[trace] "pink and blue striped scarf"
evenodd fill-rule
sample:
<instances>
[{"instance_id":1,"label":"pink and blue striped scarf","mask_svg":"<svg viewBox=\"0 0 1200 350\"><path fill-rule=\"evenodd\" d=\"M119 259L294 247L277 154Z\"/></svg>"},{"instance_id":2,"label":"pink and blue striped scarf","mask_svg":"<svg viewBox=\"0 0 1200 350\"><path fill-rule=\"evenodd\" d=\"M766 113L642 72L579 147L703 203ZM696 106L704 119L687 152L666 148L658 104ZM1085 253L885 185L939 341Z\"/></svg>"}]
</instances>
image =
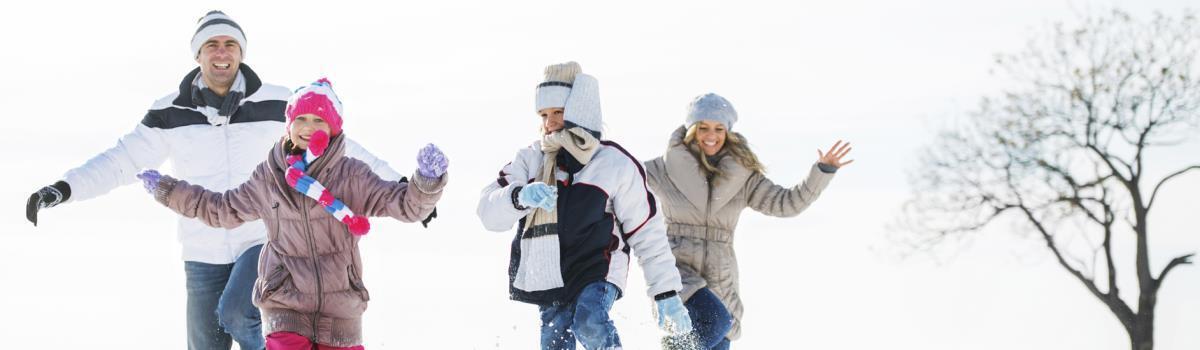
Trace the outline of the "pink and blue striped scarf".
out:
<instances>
[{"instance_id":1,"label":"pink and blue striped scarf","mask_svg":"<svg viewBox=\"0 0 1200 350\"><path fill-rule=\"evenodd\" d=\"M351 234L360 236L368 233L370 226L367 217L357 216L341 201L333 197L329 190L315 179L305 173L307 167L318 159L327 149L330 140L329 135L322 131L317 131L312 136L306 151L302 154L288 155L287 160L289 167L285 176L288 184L302 194L315 200L323 206L325 210L338 220L347 225Z\"/></svg>"}]
</instances>

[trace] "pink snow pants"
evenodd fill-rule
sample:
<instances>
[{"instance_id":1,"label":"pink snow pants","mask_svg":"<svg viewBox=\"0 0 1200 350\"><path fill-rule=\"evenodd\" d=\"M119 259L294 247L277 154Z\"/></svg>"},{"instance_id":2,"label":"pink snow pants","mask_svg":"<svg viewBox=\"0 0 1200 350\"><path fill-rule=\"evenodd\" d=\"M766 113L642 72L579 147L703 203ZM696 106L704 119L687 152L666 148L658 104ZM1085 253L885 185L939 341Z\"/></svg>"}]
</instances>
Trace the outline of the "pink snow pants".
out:
<instances>
[{"instance_id":1,"label":"pink snow pants","mask_svg":"<svg viewBox=\"0 0 1200 350\"><path fill-rule=\"evenodd\" d=\"M348 347L336 347L318 344L315 347L309 339L294 332L276 332L269 334L266 338L266 346L267 350L366 350L362 345Z\"/></svg>"}]
</instances>

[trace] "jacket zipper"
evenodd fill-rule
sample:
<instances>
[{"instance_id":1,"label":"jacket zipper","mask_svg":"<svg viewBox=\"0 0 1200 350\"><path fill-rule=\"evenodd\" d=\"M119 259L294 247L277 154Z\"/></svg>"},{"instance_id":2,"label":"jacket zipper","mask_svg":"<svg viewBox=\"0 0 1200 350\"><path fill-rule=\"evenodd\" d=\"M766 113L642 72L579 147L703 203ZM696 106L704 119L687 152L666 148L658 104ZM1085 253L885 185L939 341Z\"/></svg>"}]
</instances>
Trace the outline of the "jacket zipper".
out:
<instances>
[{"instance_id":1,"label":"jacket zipper","mask_svg":"<svg viewBox=\"0 0 1200 350\"><path fill-rule=\"evenodd\" d=\"M280 204L278 203L280 202L275 202L272 207L274 211L276 221L276 225L275 230L278 230L277 231L281 229L280 223L281 223L278 209ZM271 233L269 229L268 232L268 244L271 240Z\"/></svg>"},{"instance_id":2,"label":"jacket zipper","mask_svg":"<svg viewBox=\"0 0 1200 350\"><path fill-rule=\"evenodd\" d=\"M712 194L713 190L712 181L713 181L710 177L706 183L708 188L707 202L705 204L705 214L704 218L705 222L704 233L705 233L704 238L700 240L703 244L702 250L701 263L705 265L701 268L702 270L709 267L709 262L707 258L710 243L709 238L711 235L709 231L712 230L711 216ZM721 274L719 263L717 267L718 268L717 275Z\"/></svg>"},{"instance_id":3,"label":"jacket zipper","mask_svg":"<svg viewBox=\"0 0 1200 350\"><path fill-rule=\"evenodd\" d=\"M307 213L307 207L301 210L303 214L305 224L305 228L308 238L308 243L312 257L317 284L317 300L318 302L316 310L312 318L312 326L314 338L319 338L318 329L318 323L323 306L323 292L320 269L317 251L315 245L315 238L310 225Z\"/></svg>"},{"instance_id":4,"label":"jacket zipper","mask_svg":"<svg viewBox=\"0 0 1200 350\"><path fill-rule=\"evenodd\" d=\"M226 165L225 188L230 189L234 188L232 177L232 161L230 155L234 152L233 148L230 144L229 129L227 126L229 125L228 119L225 124L218 126L222 132L224 143L226 150L225 154L226 158ZM225 238L223 242L227 251L230 251L233 245L229 236L229 231L228 228L225 232Z\"/></svg>"},{"instance_id":5,"label":"jacket zipper","mask_svg":"<svg viewBox=\"0 0 1200 350\"><path fill-rule=\"evenodd\" d=\"M275 202L272 206L274 213L276 223L275 230L279 230L281 221L279 211L280 202ZM265 266L260 263L260 275L264 278L270 277L269 273L275 273L275 271L269 271L265 270ZM263 249L272 249L271 241L273 241L271 238L271 230L269 229L267 233L268 237L267 243L264 245ZM285 267L281 264L275 269L277 270ZM263 298L264 302L266 300L266 296L264 294ZM264 283L264 290L266 286L266 283Z\"/></svg>"}]
</instances>

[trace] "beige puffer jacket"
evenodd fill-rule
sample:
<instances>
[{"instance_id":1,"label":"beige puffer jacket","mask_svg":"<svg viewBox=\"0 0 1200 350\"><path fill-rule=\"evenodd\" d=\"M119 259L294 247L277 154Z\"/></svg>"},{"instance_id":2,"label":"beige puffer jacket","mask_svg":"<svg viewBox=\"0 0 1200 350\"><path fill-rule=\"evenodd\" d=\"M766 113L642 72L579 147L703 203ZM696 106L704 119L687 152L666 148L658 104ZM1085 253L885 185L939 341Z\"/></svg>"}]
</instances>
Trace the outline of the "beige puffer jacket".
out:
<instances>
[{"instance_id":1,"label":"beige puffer jacket","mask_svg":"<svg viewBox=\"0 0 1200 350\"><path fill-rule=\"evenodd\" d=\"M699 161L682 143L687 128L681 127L673 133L664 156L650 160L645 163L650 186L659 199L668 224L667 231L676 263L683 280L682 299L687 300L700 288L708 288L720 298L734 318L734 326L726 337L734 341L740 337L743 308L738 291L738 266L733 246L734 232L742 211L748 207L767 215L781 217L795 216L808 207L828 184L835 174L822 172L815 163L804 183L791 188L779 187L760 172L751 172L730 156L723 157L716 166L725 173L716 183L716 187L710 187Z\"/></svg>"},{"instance_id":2,"label":"beige puffer jacket","mask_svg":"<svg viewBox=\"0 0 1200 350\"><path fill-rule=\"evenodd\" d=\"M185 217L197 218L212 226L230 228L261 218L268 228L268 241L261 251L258 270L259 276L254 287L254 304L261 309L264 334L285 331L298 333L324 345L347 347L361 344L361 316L366 309L369 296L362 279L362 263L358 247L359 237L350 234L346 226L331 215L316 201L301 194L287 184L285 177L286 157L282 143L277 143L270 153L268 160L258 166L249 181L230 191L219 193L164 176L156 192L156 199ZM415 222L427 217L440 197L448 175L436 179L415 175L411 184L379 179L362 161L344 156L344 134L333 138L325 154L308 167L307 174L325 186L358 216L388 216L406 222Z\"/></svg>"}]
</instances>

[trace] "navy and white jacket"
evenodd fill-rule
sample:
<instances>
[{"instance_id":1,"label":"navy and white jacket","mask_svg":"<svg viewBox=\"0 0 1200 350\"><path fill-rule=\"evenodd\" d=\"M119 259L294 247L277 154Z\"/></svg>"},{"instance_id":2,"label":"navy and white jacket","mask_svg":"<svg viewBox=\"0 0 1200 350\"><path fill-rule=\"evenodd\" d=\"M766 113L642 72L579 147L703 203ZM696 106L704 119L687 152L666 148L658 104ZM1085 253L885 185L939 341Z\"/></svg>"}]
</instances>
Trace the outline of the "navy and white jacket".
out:
<instances>
[{"instance_id":1,"label":"navy and white jacket","mask_svg":"<svg viewBox=\"0 0 1200 350\"><path fill-rule=\"evenodd\" d=\"M246 81L246 91L239 107L226 124L213 125L191 99L192 83L200 71L198 67L183 79L177 90L156 101L133 131L120 138L115 146L94 157L81 166L70 170L63 177L72 189L71 201L79 201L97 197L117 187L136 182L135 174L144 168L158 168L168 159L172 160L173 176L218 192L229 190L249 180L254 168L266 159L275 142L279 142L285 131L284 111L290 90L282 86L263 84L257 75L243 63L239 69ZM266 226L259 221L247 223L235 229L212 228L197 220L180 217L178 225L178 238L182 244L183 260L217 264L233 263L247 248L266 242ZM398 180L402 177L382 161L347 139L346 155L364 161L383 179Z\"/></svg>"},{"instance_id":2,"label":"navy and white jacket","mask_svg":"<svg viewBox=\"0 0 1200 350\"><path fill-rule=\"evenodd\" d=\"M510 279L510 297L514 300L541 305L572 302L586 284L598 281L609 281L623 291L629 270L630 252L635 253L644 272L649 296L680 290L683 286L666 235L665 225L654 196L646 185L645 173L640 162L614 142L604 141L587 165L582 167L566 152L559 152L558 166L568 175L558 183L557 213L561 268L564 287L530 293L512 286L520 259L520 233L524 227L524 219L533 209L517 210L512 201L512 189L530 183L542 167L543 155L539 141L519 151L515 159L501 170L498 178L483 189L477 211L487 230L498 232L510 230L515 222L519 224L511 248L509 275Z\"/></svg>"}]
</instances>

